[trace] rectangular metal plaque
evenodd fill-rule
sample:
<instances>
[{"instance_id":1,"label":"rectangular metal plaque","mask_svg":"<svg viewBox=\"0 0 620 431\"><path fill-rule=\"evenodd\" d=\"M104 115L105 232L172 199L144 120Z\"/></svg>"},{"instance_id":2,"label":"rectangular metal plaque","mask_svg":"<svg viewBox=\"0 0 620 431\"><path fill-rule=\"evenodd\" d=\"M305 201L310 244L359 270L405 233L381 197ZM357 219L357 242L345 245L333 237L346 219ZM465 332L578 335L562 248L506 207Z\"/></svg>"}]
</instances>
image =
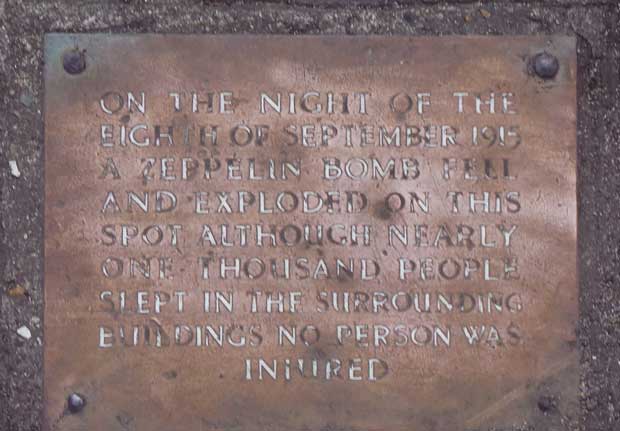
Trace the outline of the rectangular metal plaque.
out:
<instances>
[{"instance_id":1,"label":"rectangular metal plaque","mask_svg":"<svg viewBox=\"0 0 620 431\"><path fill-rule=\"evenodd\" d=\"M575 329L578 313L576 258L576 41L567 37L346 37L126 35L47 35L45 57L45 430L422 430L469 430L527 424L545 427L572 420L577 409L578 363Z\"/></svg>"}]
</instances>

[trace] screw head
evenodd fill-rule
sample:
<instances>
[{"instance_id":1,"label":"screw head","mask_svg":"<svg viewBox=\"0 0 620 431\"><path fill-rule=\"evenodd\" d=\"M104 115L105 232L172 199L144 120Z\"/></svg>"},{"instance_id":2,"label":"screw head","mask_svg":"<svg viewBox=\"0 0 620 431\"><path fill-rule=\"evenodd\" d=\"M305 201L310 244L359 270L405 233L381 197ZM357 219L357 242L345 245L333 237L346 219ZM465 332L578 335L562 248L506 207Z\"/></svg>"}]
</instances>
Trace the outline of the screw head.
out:
<instances>
[{"instance_id":1,"label":"screw head","mask_svg":"<svg viewBox=\"0 0 620 431\"><path fill-rule=\"evenodd\" d=\"M540 411L546 414L551 412L555 410L557 408L557 404L555 398L551 396L547 395L543 395L539 397L537 404Z\"/></svg>"},{"instance_id":2,"label":"screw head","mask_svg":"<svg viewBox=\"0 0 620 431\"><path fill-rule=\"evenodd\" d=\"M81 50L77 47L66 51L63 55L63 66L66 72L73 75L82 73L86 67L86 62L85 51Z\"/></svg>"},{"instance_id":3,"label":"screw head","mask_svg":"<svg viewBox=\"0 0 620 431\"><path fill-rule=\"evenodd\" d=\"M534 72L541 78L546 80L554 78L558 72L559 68L559 62L557 58L551 54L543 52L538 54L534 57L533 64Z\"/></svg>"},{"instance_id":4,"label":"screw head","mask_svg":"<svg viewBox=\"0 0 620 431\"><path fill-rule=\"evenodd\" d=\"M68 408L71 413L78 413L84 408L86 404L86 400L83 395L76 393L72 393L67 400Z\"/></svg>"}]
</instances>

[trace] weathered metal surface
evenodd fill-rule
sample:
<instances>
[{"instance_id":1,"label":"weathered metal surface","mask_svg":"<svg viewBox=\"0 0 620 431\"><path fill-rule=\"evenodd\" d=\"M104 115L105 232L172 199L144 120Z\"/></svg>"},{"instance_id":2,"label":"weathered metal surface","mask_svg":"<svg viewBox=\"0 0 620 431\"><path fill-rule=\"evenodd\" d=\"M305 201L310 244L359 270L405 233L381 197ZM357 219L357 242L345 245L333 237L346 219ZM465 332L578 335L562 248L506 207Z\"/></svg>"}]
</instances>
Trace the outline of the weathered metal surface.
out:
<instances>
[{"instance_id":1,"label":"weathered metal surface","mask_svg":"<svg viewBox=\"0 0 620 431\"><path fill-rule=\"evenodd\" d=\"M459 38L50 35L46 40L45 129L45 428L52 430L117 430L340 429L424 430L473 429L544 421L549 406L570 417L576 410L578 378L574 327L577 317L576 229L575 40L562 37ZM367 194L368 207L360 212L258 214L255 203L246 214L195 214L195 192L254 192L344 190ZM199 243L203 224L303 225L368 224L378 230L371 245L300 244L280 247L213 247ZM523 310L483 312L419 312L415 305L405 311L318 312L315 296L322 291L421 295L427 293L518 295ZM230 146L230 137L223 133L219 145L101 146L101 124L132 127L139 124L174 126L176 141L184 127L216 124L224 131L239 123L270 126L264 145ZM309 261L358 258L354 276L323 279L276 280L271 277L203 280L197 264L200 258L305 258ZM232 181L219 169L210 180L198 176L186 181L161 179L161 169L152 169L156 179L145 181L140 174L147 157L183 159L254 159L263 169L269 160L301 160L302 177L294 180L248 181L247 163L239 172L247 179ZM398 279L397 260L427 258L473 260L518 258L519 280L486 281L480 277L447 279L422 280L413 276L406 283ZM377 357L390 365L388 375L373 382L364 369L363 379L303 377L294 369L288 382L280 368L277 379L246 379L245 360L259 360L290 361L319 359L319 370L331 358L364 362ZM305 113L259 114L259 92L319 92L325 109L325 93L370 93L368 113ZM449 125L462 132L462 144L440 148L360 146L355 133L363 126ZM413 158L419 160L419 179L329 181L321 178L323 158L354 159ZM439 239L439 246L389 246L385 234L388 225L415 227L428 224L431 239L442 223L454 230L459 223L477 228L478 244ZM174 260L173 279L104 278L101 264L109 257L167 256ZM520 211L493 214L454 214L445 196L448 191L505 193L519 191ZM138 237L127 247L108 246L104 225L138 225L183 225L178 245L149 246ZM174 326L224 326L227 334L259 342L248 326L260 326L260 347L174 345ZM353 147L345 146L345 129L326 147L293 146L283 129L291 124L353 124ZM232 91L231 114L175 112L169 92L193 93ZM247 292L304 292L301 313L252 313ZM167 214L125 212L127 190L139 192L165 190L178 195L178 209ZM516 114L502 114L502 98L496 99L497 114L475 114L471 99L466 99L465 114L457 113L453 92L512 94ZM399 324L409 328L452 327L451 345L396 345L393 331ZM509 160L516 178L471 180L462 177L465 158ZM387 345L355 345L350 336L341 346L334 335L337 325L387 327L392 333ZM467 145L473 127L519 126L520 146ZM389 193L427 192L432 194L430 213L389 212L383 202ZM147 94L147 114L123 109L109 116L101 109L100 98L111 92ZM321 329L321 340L295 346L276 346L276 325L315 325ZM239 296L233 313L204 313L204 291L233 292ZM484 247L479 228L518 225L510 247ZM496 325L503 341L468 346L463 326ZM418 116L416 98L410 113L396 113L405 98L390 104L391 95L431 92L433 104ZM542 80L533 73L532 58L544 51L557 57L560 69L552 80ZM153 314L155 292L186 292L184 312L180 313L169 304ZM144 331L137 347L120 346L119 328L149 327L151 345L144 345ZM85 51L84 71L67 73L62 56L74 48ZM360 280L359 267L363 258L379 261L383 270L376 280ZM111 311L101 292L112 292L116 307L120 291L127 291L127 310ZM118 192L120 213L101 211L108 191ZM442 179L444 158L459 158L453 179ZM113 347L99 347L101 326L115 332ZM152 336L158 328L170 336L172 346L155 347ZM145 291L150 313L138 314L136 292ZM121 179L105 170L107 157L115 160ZM83 398L78 410L68 402L73 393Z\"/></svg>"}]
</instances>

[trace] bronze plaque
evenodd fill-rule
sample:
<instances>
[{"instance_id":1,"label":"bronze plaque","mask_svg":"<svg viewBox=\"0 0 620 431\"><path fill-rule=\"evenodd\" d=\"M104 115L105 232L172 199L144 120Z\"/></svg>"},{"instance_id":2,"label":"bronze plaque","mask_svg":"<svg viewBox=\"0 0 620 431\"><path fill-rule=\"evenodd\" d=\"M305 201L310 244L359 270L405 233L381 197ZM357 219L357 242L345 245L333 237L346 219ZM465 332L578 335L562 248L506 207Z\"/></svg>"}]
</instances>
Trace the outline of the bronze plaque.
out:
<instances>
[{"instance_id":1,"label":"bronze plaque","mask_svg":"<svg viewBox=\"0 0 620 431\"><path fill-rule=\"evenodd\" d=\"M45 90L45 430L399 430L444 431L545 424L574 420L578 392L576 231L576 40L568 37L355 37L124 35L53 34L46 37Z\"/></svg>"}]
</instances>

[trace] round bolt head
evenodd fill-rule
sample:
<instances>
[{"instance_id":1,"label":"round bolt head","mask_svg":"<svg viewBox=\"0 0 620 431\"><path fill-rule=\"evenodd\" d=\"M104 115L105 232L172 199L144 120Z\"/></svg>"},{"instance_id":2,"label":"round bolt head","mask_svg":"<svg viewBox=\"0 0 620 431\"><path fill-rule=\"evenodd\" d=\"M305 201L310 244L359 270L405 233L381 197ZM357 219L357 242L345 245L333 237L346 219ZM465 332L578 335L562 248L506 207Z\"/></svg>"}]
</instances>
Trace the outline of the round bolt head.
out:
<instances>
[{"instance_id":1,"label":"round bolt head","mask_svg":"<svg viewBox=\"0 0 620 431\"><path fill-rule=\"evenodd\" d=\"M543 52L536 55L533 62L534 71L540 78L545 79L551 79L555 77L558 72L559 68L559 63L558 59L554 56L546 52Z\"/></svg>"},{"instance_id":2,"label":"round bolt head","mask_svg":"<svg viewBox=\"0 0 620 431\"><path fill-rule=\"evenodd\" d=\"M557 409L556 401L553 396L544 395L539 397L537 404L540 411L546 414L551 412Z\"/></svg>"},{"instance_id":3,"label":"round bolt head","mask_svg":"<svg viewBox=\"0 0 620 431\"><path fill-rule=\"evenodd\" d=\"M71 413L77 413L81 411L84 407L86 405L86 401L84 397L80 394L76 393L72 393L68 398L67 400L68 404L68 408Z\"/></svg>"},{"instance_id":4,"label":"round bolt head","mask_svg":"<svg viewBox=\"0 0 620 431\"><path fill-rule=\"evenodd\" d=\"M63 54L63 66L66 72L73 75L82 73L86 67L86 60L85 53L77 48L72 49L68 50Z\"/></svg>"}]
</instances>

